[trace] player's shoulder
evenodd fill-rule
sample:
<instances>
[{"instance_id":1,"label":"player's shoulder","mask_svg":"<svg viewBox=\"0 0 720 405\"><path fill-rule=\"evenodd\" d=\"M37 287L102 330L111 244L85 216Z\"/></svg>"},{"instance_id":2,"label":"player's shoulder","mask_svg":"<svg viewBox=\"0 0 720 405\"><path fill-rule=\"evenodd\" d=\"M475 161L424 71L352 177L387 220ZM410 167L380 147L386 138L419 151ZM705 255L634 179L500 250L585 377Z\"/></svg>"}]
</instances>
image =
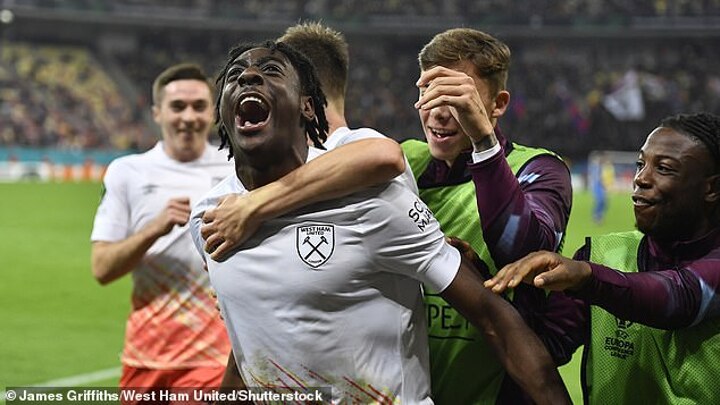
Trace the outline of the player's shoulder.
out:
<instances>
[{"instance_id":1,"label":"player's shoulder","mask_svg":"<svg viewBox=\"0 0 720 405\"><path fill-rule=\"evenodd\" d=\"M330 149L360 140L369 139L388 138L388 137L374 129L365 127L355 128L351 129L347 127L342 127L335 130L328 139L325 144L326 148Z\"/></svg>"},{"instance_id":2,"label":"player's shoulder","mask_svg":"<svg viewBox=\"0 0 720 405\"><path fill-rule=\"evenodd\" d=\"M154 163L153 155L155 150L153 149L140 153L133 153L118 157L111 161L108 166L106 171L106 175L122 177L134 176L135 172L143 170L150 166Z\"/></svg>"},{"instance_id":3,"label":"player's shoulder","mask_svg":"<svg viewBox=\"0 0 720 405\"><path fill-rule=\"evenodd\" d=\"M232 173L221 180L219 183L212 187L210 191L206 195L206 197L211 198L216 198L224 195L231 194L236 194L243 193L247 192L247 190L237 177L235 173Z\"/></svg>"},{"instance_id":4,"label":"player's shoulder","mask_svg":"<svg viewBox=\"0 0 720 405\"><path fill-rule=\"evenodd\" d=\"M219 149L217 145L214 145L209 143L206 145L206 149L201 159L205 162L210 163L228 164L228 150L224 149Z\"/></svg>"},{"instance_id":5,"label":"player's shoulder","mask_svg":"<svg viewBox=\"0 0 720 405\"><path fill-rule=\"evenodd\" d=\"M544 148L519 144L513 142L511 151L507 156L507 161L511 166L518 165L517 173L523 173L527 171L549 173L556 173L564 177L569 174L569 169L566 163L560 155L548 149Z\"/></svg>"},{"instance_id":6,"label":"player's shoulder","mask_svg":"<svg viewBox=\"0 0 720 405\"><path fill-rule=\"evenodd\" d=\"M194 217L200 215L209 208L216 206L222 196L230 194L245 194L247 191L234 173L227 176L214 186L193 205L191 217Z\"/></svg>"},{"instance_id":7,"label":"player's shoulder","mask_svg":"<svg viewBox=\"0 0 720 405\"><path fill-rule=\"evenodd\" d=\"M368 138L389 138L384 134L375 129L367 127L361 127L359 128L350 129L350 131L353 135L357 137Z\"/></svg>"}]
</instances>

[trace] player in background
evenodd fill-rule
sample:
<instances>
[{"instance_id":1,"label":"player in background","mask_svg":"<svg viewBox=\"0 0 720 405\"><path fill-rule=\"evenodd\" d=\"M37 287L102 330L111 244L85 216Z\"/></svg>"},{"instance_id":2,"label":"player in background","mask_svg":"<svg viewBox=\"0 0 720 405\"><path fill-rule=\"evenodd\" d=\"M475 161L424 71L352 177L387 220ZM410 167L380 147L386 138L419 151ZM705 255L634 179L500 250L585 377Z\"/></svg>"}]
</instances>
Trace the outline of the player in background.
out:
<instances>
[{"instance_id":1,"label":"player in background","mask_svg":"<svg viewBox=\"0 0 720 405\"><path fill-rule=\"evenodd\" d=\"M506 44L488 34L474 29L460 28L439 33L419 52L420 76L417 84L421 95L415 106L418 110L426 141L411 140L403 142L402 146L415 176L421 197L436 216L444 233L467 241L494 275L496 269L533 251L543 249L555 251L561 248L571 208L572 196L570 174L562 160L551 151L519 145L508 140L498 123L508 107L511 97L506 85L510 62L510 51ZM442 404L460 403L467 404L521 403L526 400L510 378L504 378L503 370L478 332L456 311L432 291L427 291L433 395ZM560 295L547 299L543 290L522 287L515 290L510 298L523 316L545 343L559 364L569 361L575 348L567 345L569 338L555 332L565 329L563 323L551 323L545 312L564 312L568 298Z\"/></svg>"},{"instance_id":2,"label":"player in background","mask_svg":"<svg viewBox=\"0 0 720 405\"><path fill-rule=\"evenodd\" d=\"M232 195L220 200L217 208L207 211L204 217L203 235L212 258L219 259L225 256L256 231L262 222L283 215L307 204L347 195L370 186L386 182L396 177L412 189L416 189L409 167L397 142L369 128L349 129L345 118L345 96L349 61L348 46L342 34L317 22L306 22L288 28L279 40L294 47L310 58L315 66L328 102L325 112L329 125L328 138L323 147L334 152L323 155L274 182L253 190L244 196Z\"/></svg>"},{"instance_id":3,"label":"player in background","mask_svg":"<svg viewBox=\"0 0 720 405\"><path fill-rule=\"evenodd\" d=\"M615 175L613 165L605 151L595 161L591 162L589 166L588 181L593 200L592 209L592 217L594 222L599 225L603 223L608 207L608 192L614 180Z\"/></svg>"},{"instance_id":4,"label":"player in background","mask_svg":"<svg viewBox=\"0 0 720 405\"><path fill-rule=\"evenodd\" d=\"M341 199L313 205L292 214L268 221L240 249L219 263L206 254L211 280L217 291L232 342L236 368L228 367L228 373L240 378L248 385L273 389L333 386L332 401L431 403L424 312L419 281L429 284L460 309L484 332L504 365L539 403L566 403L570 400L549 354L512 306L483 287L480 277L455 249L446 244L436 221L414 193L397 181ZM193 209L191 228L198 251L205 251L200 229L204 210L215 206L217 199L228 193L243 193L273 182L322 153L307 146L307 138L319 147L328 127L324 114L325 99L311 62L284 42L269 42L262 45L248 45L233 49L218 82L221 93L218 105L219 134L235 160L235 173L216 187ZM412 209L419 211L419 219L408 213Z\"/></svg>"},{"instance_id":5,"label":"player in background","mask_svg":"<svg viewBox=\"0 0 720 405\"><path fill-rule=\"evenodd\" d=\"M518 285L522 279L540 288L566 291L580 300L583 317L576 323L582 337L576 344L584 344L582 383L586 403L619 404L641 401L647 403L715 403L720 393L718 350L720 343L720 274L717 264L720 259L720 117L706 113L670 116L649 134L639 152L632 196L637 231L611 234L590 238L571 260L550 252L534 253L501 269L486 285L497 292Z\"/></svg>"},{"instance_id":6,"label":"player in background","mask_svg":"<svg viewBox=\"0 0 720 405\"><path fill-rule=\"evenodd\" d=\"M226 333L209 293L209 281L200 256L194 251L187 224L193 203L233 170L224 154L208 143L214 112L213 91L203 71L195 65L179 64L168 68L157 77L153 85L153 117L161 129L162 139L148 152L118 158L110 164L104 179L104 194L96 214L92 234L92 273L100 284L106 285L130 273L133 279L132 310L127 321L125 342L121 360L124 365L119 387L149 387L158 388L181 387L217 387L221 380L230 347Z\"/></svg>"}]
</instances>

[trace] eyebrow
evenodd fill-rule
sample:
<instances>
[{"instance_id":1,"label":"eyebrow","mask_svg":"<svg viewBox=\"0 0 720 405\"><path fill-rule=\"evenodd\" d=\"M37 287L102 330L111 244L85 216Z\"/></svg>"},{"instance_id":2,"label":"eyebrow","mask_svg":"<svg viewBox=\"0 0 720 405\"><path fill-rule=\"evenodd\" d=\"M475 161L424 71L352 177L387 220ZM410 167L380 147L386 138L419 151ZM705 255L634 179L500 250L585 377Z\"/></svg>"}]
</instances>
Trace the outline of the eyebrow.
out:
<instances>
[{"instance_id":1,"label":"eyebrow","mask_svg":"<svg viewBox=\"0 0 720 405\"><path fill-rule=\"evenodd\" d=\"M260 58L254 64L258 65L264 64L271 61L276 62L284 66L288 66L283 60L278 57L274 55L268 55ZM249 67L249 63L244 59L241 59L236 61L234 65L239 66L245 68Z\"/></svg>"},{"instance_id":2,"label":"eyebrow","mask_svg":"<svg viewBox=\"0 0 720 405\"><path fill-rule=\"evenodd\" d=\"M680 158L672 156L663 153L659 153L652 156L655 160L669 160L675 162L683 163L683 161L682 157ZM638 158L643 158L647 155L641 150L639 154Z\"/></svg>"}]
</instances>

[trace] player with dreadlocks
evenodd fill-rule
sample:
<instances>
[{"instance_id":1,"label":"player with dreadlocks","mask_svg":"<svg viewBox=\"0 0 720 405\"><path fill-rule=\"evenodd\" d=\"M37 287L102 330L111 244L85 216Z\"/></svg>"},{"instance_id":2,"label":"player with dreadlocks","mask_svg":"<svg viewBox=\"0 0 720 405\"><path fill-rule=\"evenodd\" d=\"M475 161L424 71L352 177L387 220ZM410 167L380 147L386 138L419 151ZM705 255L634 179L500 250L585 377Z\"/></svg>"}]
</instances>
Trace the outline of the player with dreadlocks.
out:
<instances>
[{"instance_id":1,"label":"player with dreadlocks","mask_svg":"<svg viewBox=\"0 0 720 405\"><path fill-rule=\"evenodd\" d=\"M220 260L244 242L264 222L272 218L276 218L312 203L339 198L373 186L401 179L413 190L417 190L412 173L397 142L370 128L350 128L345 117L345 96L349 59L348 45L341 33L319 22L305 22L289 27L279 41L299 51L313 63L327 100L327 105L324 110L329 126L324 148L332 153L326 153L278 180L256 189L245 195L230 195L220 200L217 207L206 212L203 218L205 223L201 231L206 241L206 249L213 259Z\"/></svg>"},{"instance_id":2,"label":"player with dreadlocks","mask_svg":"<svg viewBox=\"0 0 720 405\"><path fill-rule=\"evenodd\" d=\"M577 344L585 344L582 380L586 403L621 404L639 400L649 403L716 403L720 393L720 280L720 123L720 117L706 113L676 115L666 118L647 138L639 153L632 198L638 231L605 235L588 239L572 260L547 252L534 253L504 268L485 284L497 293L524 280L538 287L564 291L582 300L587 318L578 322L578 334L585 336Z\"/></svg>"},{"instance_id":3,"label":"player with dreadlocks","mask_svg":"<svg viewBox=\"0 0 720 405\"><path fill-rule=\"evenodd\" d=\"M431 403L426 330L420 283L431 285L482 331L511 375L540 403L569 403L569 397L546 349L511 305L485 288L473 265L447 244L436 220L414 193L395 181L340 199L315 204L264 223L255 234L223 261L215 261L205 250L200 228L204 211L216 206L218 198L230 193L243 194L274 181L324 152L308 146L306 139L321 140L328 126L321 111L325 100L311 64L287 45L272 42L241 47L233 51L220 79L218 121L225 144L231 148L237 174L225 179L194 207L189 226L197 248L205 258L235 354L229 359L224 387L233 382L289 394L312 387L332 387L332 393L318 402L399 403ZM320 399L306 397L292 402Z\"/></svg>"},{"instance_id":4,"label":"player with dreadlocks","mask_svg":"<svg viewBox=\"0 0 720 405\"><path fill-rule=\"evenodd\" d=\"M328 104L324 94L320 89L320 83L312 71L312 66L306 58L300 56L296 50L281 42L273 42L269 41L262 45L273 52L280 51L286 55L297 68L303 94L310 94L312 102L316 109L314 119L303 121L306 134L316 148L324 149L323 144L327 137L328 125L324 107ZM256 46L249 44L243 44L232 49L229 53L229 58L222 72L216 80L216 86L220 89L224 88L227 83L228 71L231 67L233 62L242 54ZM219 134L221 141L220 150L227 146L229 150L229 158L233 157L233 149L230 143L227 130L223 125L219 125ZM249 103L248 108L260 107L260 110L248 111L249 114L258 114L262 116L267 112L261 104ZM220 107L222 92L217 94L216 111L216 124L221 124Z\"/></svg>"}]
</instances>

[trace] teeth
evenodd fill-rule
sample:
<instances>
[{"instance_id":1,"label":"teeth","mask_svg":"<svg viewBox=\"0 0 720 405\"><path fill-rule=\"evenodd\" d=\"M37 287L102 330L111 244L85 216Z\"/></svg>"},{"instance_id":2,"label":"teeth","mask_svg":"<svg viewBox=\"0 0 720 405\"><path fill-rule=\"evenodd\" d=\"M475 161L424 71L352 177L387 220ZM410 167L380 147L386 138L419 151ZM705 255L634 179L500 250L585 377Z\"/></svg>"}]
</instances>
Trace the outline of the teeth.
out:
<instances>
[{"instance_id":1,"label":"teeth","mask_svg":"<svg viewBox=\"0 0 720 405\"><path fill-rule=\"evenodd\" d=\"M452 131L441 129L431 129L432 132L438 135L449 135L454 133L456 131Z\"/></svg>"},{"instance_id":2,"label":"teeth","mask_svg":"<svg viewBox=\"0 0 720 405\"><path fill-rule=\"evenodd\" d=\"M240 105L241 105L247 102L252 101L256 102L262 105L264 105L264 103L261 99L254 96L247 96L240 101Z\"/></svg>"}]
</instances>

